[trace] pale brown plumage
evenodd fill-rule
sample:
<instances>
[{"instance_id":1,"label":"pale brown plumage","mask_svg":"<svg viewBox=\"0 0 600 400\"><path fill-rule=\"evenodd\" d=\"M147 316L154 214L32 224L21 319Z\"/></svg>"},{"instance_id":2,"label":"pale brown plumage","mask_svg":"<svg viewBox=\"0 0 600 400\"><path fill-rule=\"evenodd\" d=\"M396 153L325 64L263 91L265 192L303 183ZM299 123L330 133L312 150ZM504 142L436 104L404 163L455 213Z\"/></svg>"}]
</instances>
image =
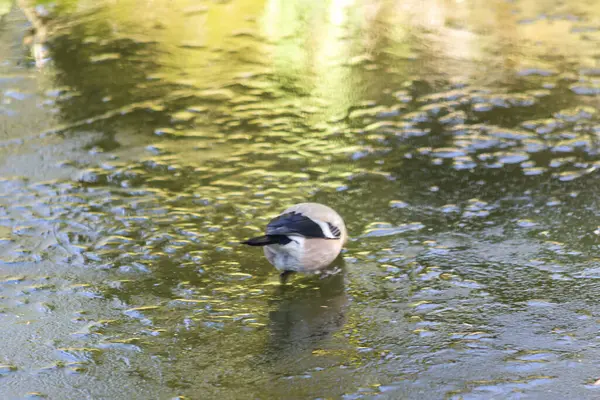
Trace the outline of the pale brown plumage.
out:
<instances>
[{"instance_id":1,"label":"pale brown plumage","mask_svg":"<svg viewBox=\"0 0 600 400\"><path fill-rule=\"evenodd\" d=\"M248 240L245 244L257 246L264 246L264 253L268 261L279 270L282 271L282 280L288 272L315 272L328 266L337 258L348 238L347 232L344 221L338 213L329 207L318 203L300 203L288 208L270 222L266 230L266 235Z\"/></svg>"}]
</instances>

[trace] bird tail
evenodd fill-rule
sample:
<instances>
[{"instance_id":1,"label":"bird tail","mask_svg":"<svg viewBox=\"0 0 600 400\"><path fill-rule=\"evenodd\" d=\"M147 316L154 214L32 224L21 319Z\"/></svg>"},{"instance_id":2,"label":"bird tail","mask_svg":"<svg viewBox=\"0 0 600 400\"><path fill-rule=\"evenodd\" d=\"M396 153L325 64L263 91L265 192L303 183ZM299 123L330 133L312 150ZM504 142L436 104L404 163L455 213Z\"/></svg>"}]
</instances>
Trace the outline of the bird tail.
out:
<instances>
[{"instance_id":1,"label":"bird tail","mask_svg":"<svg viewBox=\"0 0 600 400\"><path fill-rule=\"evenodd\" d=\"M252 238L240 243L252 246L264 246L274 244L286 244L290 242L290 239L285 236L279 235L267 235L263 236Z\"/></svg>"}]
</instances>

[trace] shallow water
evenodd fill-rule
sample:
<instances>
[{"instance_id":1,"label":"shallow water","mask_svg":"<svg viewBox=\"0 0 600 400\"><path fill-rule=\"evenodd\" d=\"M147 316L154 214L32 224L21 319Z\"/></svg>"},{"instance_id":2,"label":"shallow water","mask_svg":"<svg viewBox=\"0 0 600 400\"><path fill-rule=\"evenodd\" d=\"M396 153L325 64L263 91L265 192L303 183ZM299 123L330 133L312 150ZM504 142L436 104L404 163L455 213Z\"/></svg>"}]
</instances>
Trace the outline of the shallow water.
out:
<instances>
[{"instance_id":1,"label":"shallow water","mask_svg":"<svg viewBox=\"0 0 600 400\"><path fill-rule=\"evenodd\" d=\"M445 399L598 398L598 340L600 275L598 205L600 57L600 8L595 1L391 1L379 0L85 1L0 1L0 337L0 389L2 398L97 399L278 399L332 398L347 399ZM344 272L327 278L297 276L284 288L258 249L239 246L239 241L259 232L270 218L294 202L323 201L343 214L352 237L339 263Z\"/></svg>"}]
</instances>

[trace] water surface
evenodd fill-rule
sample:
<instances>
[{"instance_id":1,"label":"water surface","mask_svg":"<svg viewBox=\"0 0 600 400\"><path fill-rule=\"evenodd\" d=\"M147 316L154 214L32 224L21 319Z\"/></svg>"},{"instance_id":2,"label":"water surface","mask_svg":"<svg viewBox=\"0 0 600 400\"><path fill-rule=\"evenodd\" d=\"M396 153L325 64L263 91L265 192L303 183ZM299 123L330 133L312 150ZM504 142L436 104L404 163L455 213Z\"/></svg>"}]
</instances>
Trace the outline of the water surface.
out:
<instances>
[{"instance_id":1,"label":"water surface","mask_svg":"<svg viewBox=\"0 0 600 400\"><path fill-rule=\"evenodd\" d=\"M446 399L597 398L599 389L592 384L600 377L598 336L600 275L598 205L600 57L600 9L596 1L358 0L303 1L297 0L166 1L0 0L0 336L0 387L2 398L97 399L319 399ZM240 246L238 242L261 231L269 218L300 200L323 202L341 212L352 237L339 263L344 272L328 278L297 276L284 288L258 249Z\"/></svg>"}]
</instances>

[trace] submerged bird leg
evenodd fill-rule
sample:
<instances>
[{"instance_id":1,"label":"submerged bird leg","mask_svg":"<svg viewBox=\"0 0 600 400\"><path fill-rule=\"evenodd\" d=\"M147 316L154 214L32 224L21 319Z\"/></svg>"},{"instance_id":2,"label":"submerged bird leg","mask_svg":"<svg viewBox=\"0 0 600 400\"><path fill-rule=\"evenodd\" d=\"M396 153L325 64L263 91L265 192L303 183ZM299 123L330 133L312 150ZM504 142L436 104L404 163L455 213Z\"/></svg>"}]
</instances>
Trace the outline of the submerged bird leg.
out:
<instances>
[{"instance_id":1,"label":"submerged bird leg","mask_svg":"<svg viewBox=\"0 0 600 400\"><path fill-rule=\"evenodd\" d=\"M286 270L280 274L280 284L284 285L286 284L289 277L291 275L295 272L294 271Z\"/></svg>"}]
</instances>

